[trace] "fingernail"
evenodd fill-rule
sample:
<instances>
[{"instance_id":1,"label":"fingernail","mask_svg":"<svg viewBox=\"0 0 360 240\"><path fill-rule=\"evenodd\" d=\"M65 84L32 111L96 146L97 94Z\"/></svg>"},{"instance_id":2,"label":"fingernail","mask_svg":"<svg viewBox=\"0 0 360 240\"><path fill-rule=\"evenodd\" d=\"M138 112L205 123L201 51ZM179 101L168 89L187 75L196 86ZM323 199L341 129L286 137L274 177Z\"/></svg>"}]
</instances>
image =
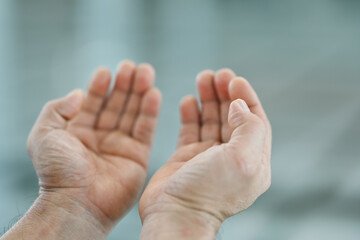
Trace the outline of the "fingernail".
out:
<instances>
[{"instance_id":1,"label":"fingernail","mask_svg":"<svg viewBox=\"0 0 360 240\"><path fill-rule=\"evenodd\" d=\"M234 128L238 126L244 121L244 117L250 112L249 108L244 100L240 99L238 99L231 102L229 112L228 118L229 124L232 128Z\"/></svg>"},{"instance_id":2,"label":"fingernail","mask_svg":"<svg viewBox=\"0 0 360 240\"><path fill-rule=\"evenodd\" d=\"M241 99L236 99L238 100L233 101L230 106L230 113L232 114L239 113L237 112L242 113L250 112L250 110L248 106L245 101Z\"/></svg>"}]
</instances>

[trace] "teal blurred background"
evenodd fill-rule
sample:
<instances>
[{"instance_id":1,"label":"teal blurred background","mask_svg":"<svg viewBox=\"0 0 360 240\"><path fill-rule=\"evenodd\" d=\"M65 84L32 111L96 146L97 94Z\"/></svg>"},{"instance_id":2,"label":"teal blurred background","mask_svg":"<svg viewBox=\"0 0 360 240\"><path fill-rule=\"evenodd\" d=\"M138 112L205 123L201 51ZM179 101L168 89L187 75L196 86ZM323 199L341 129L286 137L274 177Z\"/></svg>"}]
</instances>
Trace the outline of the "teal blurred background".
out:
<instances>
[{"instance_id":1,"label":"teal blurred background","mask_svg":"<svg viewBox=\"0 0 360 240\"><path fill-rule=\"evenodd\" d=\"M178 102L186 94L196 94L194 80L197 73L204 69L232 68L236 73L249 79L257 91L272 123L274 135L272 165L273 177L271 189L256 202L250 209L227 220L221 228L218 239L272 239L281 240L326 239L360 239L360 26L360 1L342 0L265 1L205 0L166 0L160 1L142 0L101 0L64 1L48 0L0 0L0 228L4 231L25 213L37 195L37 179L26 151L26 138L45 101L65 95L74 88L85 88L93 69L103 64L114 71L118 62L124 59L152 63L157 71L156 85L162 90L164 101L150 166L150 175L163 164L175 149L179 125ZM107 239L137 239L142 228L136 206L119 224Z\"/></svg>"}]
</instances>

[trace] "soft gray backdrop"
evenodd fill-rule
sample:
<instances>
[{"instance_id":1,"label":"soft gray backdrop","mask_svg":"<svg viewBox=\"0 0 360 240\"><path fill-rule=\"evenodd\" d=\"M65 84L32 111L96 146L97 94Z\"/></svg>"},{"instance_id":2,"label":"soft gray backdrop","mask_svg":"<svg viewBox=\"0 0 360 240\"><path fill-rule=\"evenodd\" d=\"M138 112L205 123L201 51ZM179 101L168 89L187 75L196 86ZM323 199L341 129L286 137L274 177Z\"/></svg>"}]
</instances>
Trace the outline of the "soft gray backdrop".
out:
<instances>
[{"instance_id":1,"label":"soft gray backdrop","mask_svg":"<svg viewBox=\"0 0 360 240\"><path fill-rule=\"evenodd\" d=\"M151 62L157 70L157 86L162 90L164 97L162 112L151 161L150 174L160 167L174 151L179 126L178 103L183 95L195 93L194 78L199 71L207 68L216 69L226 66L232 68L240 75L248 78L259 93L273 126L274 138L272 163L273 179L272 188L248 210L226 221L219 234L219 239L274 239L278 240L329 239L360 239L360 69L360 1L342 0L265 1L205 0L122 1L110 0L57 1L0 0L0 227L5 230L24 214L37 195L37 180L26 150L26 138L43 104L50 99L63 96L75 87L85 88L89 77L96 66L105 65L114 70L120 60L127 58L140 62ZM136 206L117 226L108 239L137 239L141 228Z\"/></svg>"}]
</instances>

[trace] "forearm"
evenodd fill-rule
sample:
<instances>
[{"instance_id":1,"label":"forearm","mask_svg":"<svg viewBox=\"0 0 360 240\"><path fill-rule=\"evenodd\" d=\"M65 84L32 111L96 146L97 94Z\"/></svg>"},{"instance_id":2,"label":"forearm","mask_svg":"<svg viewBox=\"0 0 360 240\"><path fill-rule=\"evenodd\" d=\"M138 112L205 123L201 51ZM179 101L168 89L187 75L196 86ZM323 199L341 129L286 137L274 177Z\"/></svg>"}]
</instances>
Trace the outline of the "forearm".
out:
<instances>
[{"instance_id":1,"label":"forearm","mask_svg":"<svg viewBox=\"0 0 360 240\"><path fill-rule=\"evenodd\" d=\"M56 198L40 196L23 218L6 233L1 239L2 240L22 239L27 240L37 239L45 240L50 239L54 240L73 239L105 239L107 234L106 230L102 228L101 224L95 219L83 208L77 203L69 199L56 197Z\"/></svg>"},{"instance_id":2,"label":"forearm","mask_svg":"<svg viewBox=\"0 0 360 240\"><path fill-rule=\"evenodd\" d=\"M182 211L176 211L171 213L165 212L155 213L150 215L144 219L143 223L143 227L140 239L143 240L155 240L170 239L179 240L183 239L190 240L211 240L215 239L217 232L220 227L221 223L218 219L205 213L200 212L196 211L189 211L186 210Z\"/></svg>"}]
</instances>

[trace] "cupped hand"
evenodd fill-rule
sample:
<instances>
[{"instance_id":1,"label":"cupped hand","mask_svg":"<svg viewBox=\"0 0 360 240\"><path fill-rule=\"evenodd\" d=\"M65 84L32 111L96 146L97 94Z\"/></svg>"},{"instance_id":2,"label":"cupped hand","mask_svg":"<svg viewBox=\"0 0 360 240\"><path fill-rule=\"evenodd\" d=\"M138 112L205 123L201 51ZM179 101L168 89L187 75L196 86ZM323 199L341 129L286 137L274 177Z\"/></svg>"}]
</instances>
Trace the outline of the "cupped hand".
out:
<instances>
[{"instance_id":1,"label":"cupped hand","mask_svg":"<svg viewBox=\"0 0 360 240\"><path fill-rule=\"evenodd\" d=\"M113 89L109 92L111 81L110 71L105 68L100 68L95 72L87 93L83 94L81 90L75 90L66 97L51 101L45 105L28 139L28 149L39 179L40 191L40 197L59 205L70 200L78 204L103 225L105 230L109 231L120 217L124 215L134 204L142 190L146 179L149 156L161 100L160 92L152 86L154 82L155 72L149 64L143 64L136 66L132 61L124 61L119 67Z\"/></svg>"},{"instance_id":2,"label":"cupped hand","mask_svg":"<svg viewBox=\"0 0 360 240\"><path fill-rule=\"evenodd\" d=\"M247 208L263 193L270 187L271 126L255 92L245 79L238 77L229 69L224 69L215 73L208 70L198 75L197 85L201 103L201 112L199 109L196 99L190 96L183 99L180 107L182 127L180 131L178 148L169 160L167 164L157 171L146 188L140 200L139 212L143 222L149 219L156 220L156 215L174 212L182 216L191 211L200 216L208 216L209 221L221 223L225 219Z\"/></svg>"}]
</instances>

